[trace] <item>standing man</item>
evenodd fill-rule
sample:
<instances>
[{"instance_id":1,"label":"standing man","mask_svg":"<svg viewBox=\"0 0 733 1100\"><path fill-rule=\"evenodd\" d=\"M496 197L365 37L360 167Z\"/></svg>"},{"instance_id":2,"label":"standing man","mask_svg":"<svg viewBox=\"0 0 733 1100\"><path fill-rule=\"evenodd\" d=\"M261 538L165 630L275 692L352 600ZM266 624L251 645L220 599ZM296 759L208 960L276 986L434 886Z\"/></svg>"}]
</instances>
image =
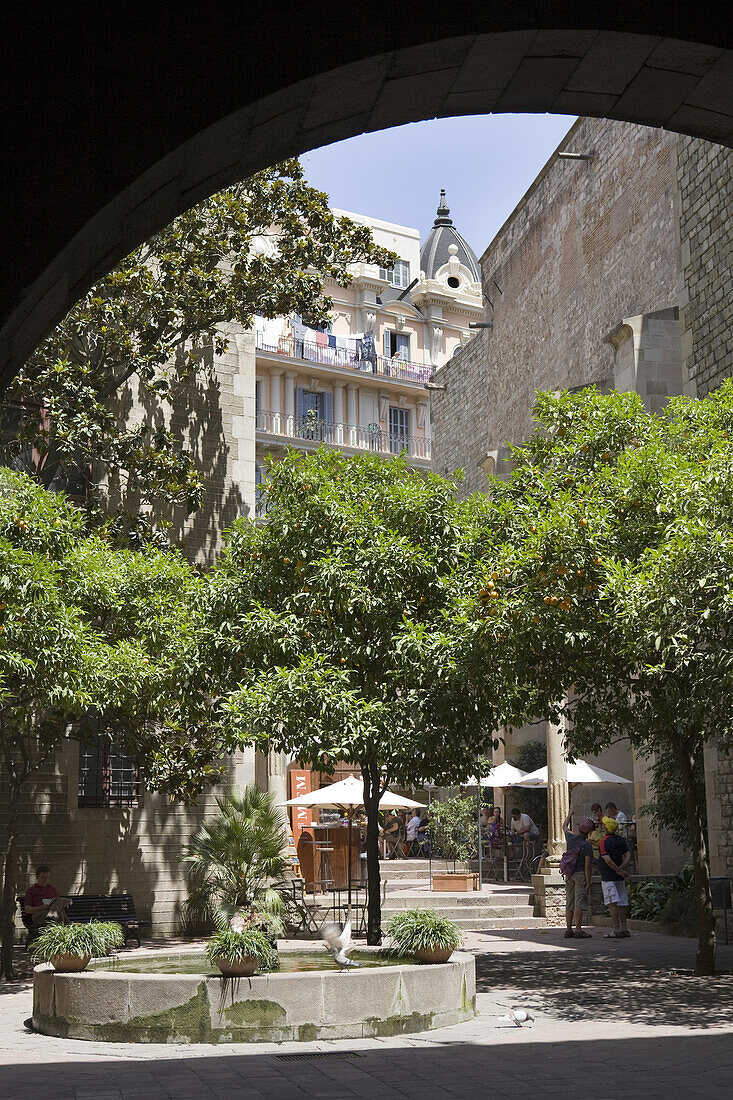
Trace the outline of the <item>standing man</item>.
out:
<instances>
[{"instance_id":1,"label":"standing man","mask_svg":"<svg viewBox=\"0 0 733 1100\"><path fill-rule=\"evenodd\" d=\"M592 847L588 839L589 834L593 832L595 822L590 818L586 818L579 823L577 834L570 832L569 827L573 812L572 804L563 826L568 853L577 852L572 872L564 872L562 863L560 868L566 876L566 927L565 938L591 938L591 934L582 930L583 912L590 913L591 907L590 897L592 868Z\"/></svg>"},{"instance_id":2,"label":"standing man","mask_svg":"<svg viewBox=\"0 0 733 1100\"><path fill-rule=\"evenodd\" d=\"M628 866L631 856L629 846L625 839L617 835L618 823L613 817L604 816L603 821L605 833L600 842L598 864L601 879L604 901L608 906L613 923L613 930L605 934L604 938L628 938L630 934L626 926L626 915L628 904L626 881L629 877Z\"/></svg>"}]
</instances>

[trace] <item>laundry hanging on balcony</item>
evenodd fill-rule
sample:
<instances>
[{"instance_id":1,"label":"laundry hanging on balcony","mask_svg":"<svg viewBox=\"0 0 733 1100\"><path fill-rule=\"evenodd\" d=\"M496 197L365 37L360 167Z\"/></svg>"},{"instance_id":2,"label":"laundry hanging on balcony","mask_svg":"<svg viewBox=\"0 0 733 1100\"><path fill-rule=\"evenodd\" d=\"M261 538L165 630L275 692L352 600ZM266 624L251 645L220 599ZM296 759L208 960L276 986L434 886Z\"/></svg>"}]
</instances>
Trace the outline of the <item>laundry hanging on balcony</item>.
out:
<instances>
[{"instance_id":1,"label":"laundry hanging on balcony","mask_svg":"<svg viewBox=\"0 0 733 1100\"><path fill-rule=\"evenodd\" d=\"M277 350L279 346L280 339L283 335L284 321L283 317L271 318L265 318L258 315L255 318L254 324L257 346L261 348Z\"/></svg>"}]
</instances>

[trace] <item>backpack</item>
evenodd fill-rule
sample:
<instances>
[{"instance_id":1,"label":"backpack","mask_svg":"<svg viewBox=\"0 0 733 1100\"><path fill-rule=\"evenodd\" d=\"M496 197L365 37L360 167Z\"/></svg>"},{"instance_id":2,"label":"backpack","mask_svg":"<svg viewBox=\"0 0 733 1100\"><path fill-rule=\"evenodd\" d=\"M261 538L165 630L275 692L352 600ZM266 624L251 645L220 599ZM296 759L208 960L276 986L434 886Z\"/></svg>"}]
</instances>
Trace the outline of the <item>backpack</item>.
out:
<instances>
[{"instance_id":1,"label":"backpack","mask_svg":"<svg viewBox=\"0 0 733 1100\"><path fill-rule=\"evenodd\" d=\"M559 866L559 871L566 879L570 879L577 869L578 858L582 849L583 845L578 845L567 851L562 855Z\"/></svg>"}]
</instances>

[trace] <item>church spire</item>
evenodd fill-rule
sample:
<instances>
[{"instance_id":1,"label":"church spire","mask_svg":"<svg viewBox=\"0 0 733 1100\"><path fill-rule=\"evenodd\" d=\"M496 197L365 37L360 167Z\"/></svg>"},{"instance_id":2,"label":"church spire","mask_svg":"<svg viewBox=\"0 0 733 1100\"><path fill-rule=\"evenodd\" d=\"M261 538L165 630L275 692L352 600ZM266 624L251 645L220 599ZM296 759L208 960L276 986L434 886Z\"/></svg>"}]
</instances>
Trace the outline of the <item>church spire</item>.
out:
<instances>
[{"instance_id":1,"label":"church spire","mask_svg":"<svg viewBox=\"0 0 733 1100\"><path fill-rule=\"evenodd\" d=\"M446 193L445 189L441 189L440 194L440 202L437 211L437 216L434 223L435 226L444 225L452 225L453 223L450 217L450 210L447 205L446 198Z\"/></svg>"}]
</instances>

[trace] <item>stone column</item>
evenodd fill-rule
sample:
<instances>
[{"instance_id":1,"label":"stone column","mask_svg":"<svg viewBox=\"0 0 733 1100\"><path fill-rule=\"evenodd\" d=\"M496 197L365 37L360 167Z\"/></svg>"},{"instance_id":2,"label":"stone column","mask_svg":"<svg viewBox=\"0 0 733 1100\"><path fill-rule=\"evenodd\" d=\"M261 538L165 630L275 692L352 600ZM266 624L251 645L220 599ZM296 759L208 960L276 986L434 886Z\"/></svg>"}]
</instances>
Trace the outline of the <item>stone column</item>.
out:
<instances>
[{"instance_id":1,"label":"stone column","mask_svg":"<svg viewBox=\"0 0 733 1100\"><path fill-rule=\"evenodd\" d=\"M295 435L295 384L296 372L290 371L285 373L284 396L284 413L283 434L290 436Z\"/></svg>"},{"instance_id":2,"label":"stone column","mask_svg":"<svg viewBox=\"0 0 733 1100\"><path fill-rule=\"evenodd\" d=\"M343 444L344 403L343 398L344 384L340 383L334 382L333 389L333 408L334 426L334 441L338 444Z\"/></svg>"},{"instance_id":3,"label":"stone column","mask_svg":"<svg viewBox=\"0 0 733 1100\"><path fill-rule=\"evenodd\" d=\"M546 731L548 770L547 803L548 815L548 863L551 869L557 870L562 856L565 850L565 841L562 825L568 813L569 801L569 791L567 779L567 764L564 748L564 727L562 723L555 725L548 722Z\"/></svg>"},{"instance_id":4,"label":"stone column","mask_svg":"<svg viewBox=\"0 0 733 1100\"><path fill-rule=\"evenodd\" d=\"M559 870L559 863L565 848L562 825L568 812L569 796L567 777L567 763L564 752L563 736L564 728L562 723L555 725L548 722L546 730L548 769L547 804L548 810L548 855L544 872L531 876L535 899L535 913L544 916L550 926L562 926L565 922L565 881Z\"/></svg>"},{"instance_id":5,"label":"stone column","mask_svg":"<svg viewBox=\"0 0 733 1100\"><path fill-rule=\"evenodd\" d=\"M352 383L347 384L347 405L348 437L346 441L350 447L357 447L358 406L358 384Z\"/></svg>"},{"instance_id":6,"label":"stone column","mask_svg":"<svg viewBox=\"0 0 733 1100\"><path fill-rule=\"evenodd\" d=\"M271 431L275 434L279 434L281 430L280 401L280 379L283 372L279 369L272 369L270 372L270 410L272 417Z\"/></svg>"}]
</instances>

